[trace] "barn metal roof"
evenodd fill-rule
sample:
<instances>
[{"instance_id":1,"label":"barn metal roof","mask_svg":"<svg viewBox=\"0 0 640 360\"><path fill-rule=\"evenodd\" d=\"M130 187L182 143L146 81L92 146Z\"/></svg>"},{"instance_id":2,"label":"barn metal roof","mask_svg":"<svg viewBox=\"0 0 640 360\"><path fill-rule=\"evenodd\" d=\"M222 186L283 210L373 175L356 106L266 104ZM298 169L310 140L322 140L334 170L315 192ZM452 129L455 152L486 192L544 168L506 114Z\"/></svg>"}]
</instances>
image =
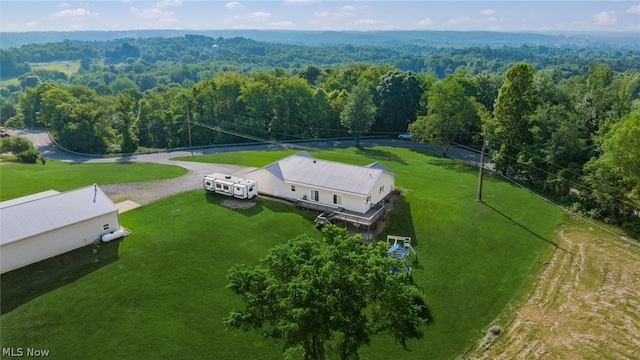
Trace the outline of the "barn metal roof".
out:
<instances>
[{"instance_id":1,"label":"barn metal roof","mask_svg":"<svg viewBox=\"0 0 640 360\"><path fill-rule=\"evenodd\" d=\"M382 166L372 166L376 163L365 166L360 166L336 162L317 159L305 152L301 152L290 156L268 165L263 168L268 171L283 181L289 183L304 185L332 190L337 192L357 194L365 196L370 193L372 188L379 177L383 172L392 173Z\"/></svg>"},{"instance_id":2,"label":"barn metal roof","mask_svg":"<svg viewBox=\"0 0 640 360\"><path fill-rule=\"evenodd\" d=\"M59 228L80 222L113 212L117 212L117 207L96 184L86 187L60 193L54 192L45 192L7 201L0 203L0 245L9 243Z\"/></svg>"}]
</instances>

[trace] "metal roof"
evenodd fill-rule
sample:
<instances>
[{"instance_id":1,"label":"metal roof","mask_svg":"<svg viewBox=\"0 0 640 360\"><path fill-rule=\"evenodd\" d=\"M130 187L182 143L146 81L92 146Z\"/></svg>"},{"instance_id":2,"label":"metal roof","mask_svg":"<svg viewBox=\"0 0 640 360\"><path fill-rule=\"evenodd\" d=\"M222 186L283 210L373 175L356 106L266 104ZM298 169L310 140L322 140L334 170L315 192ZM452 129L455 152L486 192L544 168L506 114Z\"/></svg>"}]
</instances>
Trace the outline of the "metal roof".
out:
<instances>
[{"instance_id":1,"label":"metal roof","mask_svg":"<svg viewBox=\"0 0 640 360\"><path fill-rule=\"evenodd\" d=\"M370 193L372 188L379 177L384 172L392 173L373 166L359 166L317 159L314 158L305 152L292 155L264 167L268 171L285 182L332 190L337 192L350 193L365 196Z\"/></svg>"},{"instance_id":2,"label":"metal roof","mask_svg":"<svg viewBox=\"0 0 640 360\"><path fill-rule=\"evenodd\" d=\"M86 187L60 193L52 193L48 196L41 197L32 195L0 203L0 245L16 241L49 231L97 217L108 213L117 212L117 207L96 184Z\"/></svg>"}]
</instances>

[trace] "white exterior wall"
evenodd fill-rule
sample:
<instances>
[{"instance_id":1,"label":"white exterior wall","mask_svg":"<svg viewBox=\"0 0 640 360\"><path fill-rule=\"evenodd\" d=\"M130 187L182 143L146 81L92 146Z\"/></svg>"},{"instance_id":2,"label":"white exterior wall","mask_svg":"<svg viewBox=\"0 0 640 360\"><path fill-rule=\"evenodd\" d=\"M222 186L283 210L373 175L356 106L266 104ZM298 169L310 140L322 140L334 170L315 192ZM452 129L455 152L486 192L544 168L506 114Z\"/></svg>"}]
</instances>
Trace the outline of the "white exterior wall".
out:
<instances>
[{"instance_id":1,"label":"white exterior wall","mask_svg":"<svg viewBox=\"0 0 640 360\"><path fill-rule=\"evenodd\" d=\"M0 273L4 273L51 257L59 255L90 244L101 237L103 234L112 232L120 229L120 225L117 211L112 213L107 214L91 219L27 238L2 245L0 248ZM109 230L103 230L103 224L110 224Z\"/></svg>"},{"instance_id":2,"label":"white exterior wall","mask_svg":"<svg viewBox=\"0 0 640 360\"><path fill-rule=\"evenodd\" d=\"M379 202L385 198L389 194L393 191L394 185L394 176L386 172L382 172L376 181L370 192L371 198L371 204L375 204ZM381 194L379 190L384 185L384 190ZM369 203L367 208L365 212L371 207Z\"/></svg>"},{"instance_id":3,"label":"white exterior wall","mask_svg":"<svg viewBox=\"0 0 640 360\"><path fill-rule=\"evenodd\" d=\"M259 169L248 174L244 177L258 182L258 193L277 197L287 199L294 201L302 198L305 196L310 200L311 198L310 193L311 189L319 190L319 203L336 206L333 202L333 194L337 194L342 195L342 205L336 205L351 211L355 211L361 213L367 212L372 206L366 202L366 196L359 196L352 194L346 194L319 188L315 188L304 185L287 184L264 169ZM393 176L384 172L375 184L382 184L375 187L374 193L371 198L373 204L383 199L393 188ZM385 194L378 194L378 190L384 182L385 188ZM291 191L291 185L295 185L296 191Z\"/></svg>"}]
</instances>

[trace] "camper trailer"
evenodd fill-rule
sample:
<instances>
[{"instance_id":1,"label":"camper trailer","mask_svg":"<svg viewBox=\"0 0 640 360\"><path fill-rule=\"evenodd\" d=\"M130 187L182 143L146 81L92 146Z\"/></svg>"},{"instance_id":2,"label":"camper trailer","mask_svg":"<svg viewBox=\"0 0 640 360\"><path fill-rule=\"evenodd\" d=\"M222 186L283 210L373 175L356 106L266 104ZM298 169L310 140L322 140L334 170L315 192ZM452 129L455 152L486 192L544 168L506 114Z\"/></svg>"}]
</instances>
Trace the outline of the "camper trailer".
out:
<instances>
[{"instance_id":1,"label":"camper trailer","mask_svg":"<svg viewBox=\"0 0 640 360\"><path fill-rule=\"evenodd\" d=\"M230 175L218 173L214 173L205 176L203 181L204 187L206 190L241 199L250 199L258 195L257 182L252 180Z\"/></svg>"}]
</instances>

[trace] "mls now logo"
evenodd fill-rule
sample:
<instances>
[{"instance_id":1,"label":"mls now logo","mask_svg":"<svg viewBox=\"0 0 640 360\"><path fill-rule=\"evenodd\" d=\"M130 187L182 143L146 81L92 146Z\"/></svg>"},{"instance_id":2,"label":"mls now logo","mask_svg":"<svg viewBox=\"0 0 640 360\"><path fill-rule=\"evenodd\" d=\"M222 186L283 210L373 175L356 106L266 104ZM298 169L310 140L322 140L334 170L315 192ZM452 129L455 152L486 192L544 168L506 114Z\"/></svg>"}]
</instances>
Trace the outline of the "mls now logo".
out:
<instances>
[{"instance_id":1,"label":"mls now logo","mask_svg":"<svg viewBox=\"0 0 640 360\"><path fill-rule=\"evenodd\" d=\"M44 350L32 348L2 348L2 356L5 357L48 357L51 351L47 350Z\"/></svg>"}]
</instances>

